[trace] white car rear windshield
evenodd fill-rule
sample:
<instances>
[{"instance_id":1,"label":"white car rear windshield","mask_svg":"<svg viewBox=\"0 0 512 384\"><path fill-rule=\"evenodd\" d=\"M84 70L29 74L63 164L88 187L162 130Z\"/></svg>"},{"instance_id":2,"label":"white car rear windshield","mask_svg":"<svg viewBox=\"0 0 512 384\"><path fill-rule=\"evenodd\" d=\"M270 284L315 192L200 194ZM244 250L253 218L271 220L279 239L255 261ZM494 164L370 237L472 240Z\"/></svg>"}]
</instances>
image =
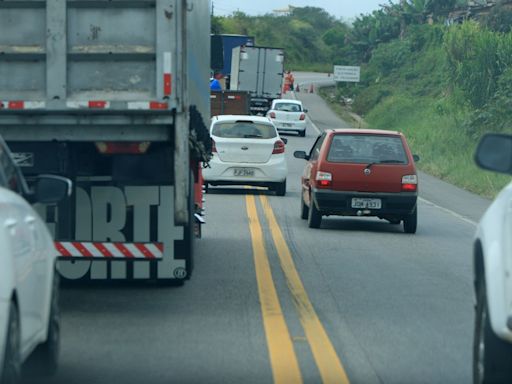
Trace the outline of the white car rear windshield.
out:
<instances>
[{"instance_id":1,"label":"white car rear windshield","mask_svg":"<svg viewBox=\"0 0 512 384\"><path fill-rule=\"evenodd\" d=\"M401 138L397 136L375 135L366 135L358 134L354 135L344 134L334 135L327 157L327 161L332 162L363 163L367 164L372 163L407 164L408 160Z\"/></svg>"},{"instance_id":2,"label":"white car rear windshield","mask_svg":"<svg viewBox=\"0 0 512 384\"><path fill-rule=\"evenodd\" d=\"M293 103L285 103L279 102L281 103L276 103L274 106L274 110L278 111L293 112L301 112L301 107L299 104Z\"/></svg>"},{"instance_id":3,"label":"white car rear windshield","mask_svg":"<svg viewBox=\"0 0 512 384\"><path fill-rule=\"evenodd\" d=\"M265 139L269 139L277 137L276 129L273 125L261 123L257 123L250 121L239 121L235 122L225 122L217 123L213 126L212 133L213 136L224 138L246 138Z\"/></svg>"}]
</instances>

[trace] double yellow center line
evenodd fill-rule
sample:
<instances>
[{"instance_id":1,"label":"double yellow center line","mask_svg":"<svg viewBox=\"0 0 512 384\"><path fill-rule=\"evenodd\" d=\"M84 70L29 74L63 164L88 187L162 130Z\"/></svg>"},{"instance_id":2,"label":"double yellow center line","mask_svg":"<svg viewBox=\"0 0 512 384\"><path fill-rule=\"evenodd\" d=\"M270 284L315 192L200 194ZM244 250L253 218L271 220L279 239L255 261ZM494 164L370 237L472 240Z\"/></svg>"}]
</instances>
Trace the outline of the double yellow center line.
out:
<instances>
[{"instance_id":1,"label":"double yellow center line","mask_svg":"<svg viewBox=\"0 0 512 384\"><path fill-rule=\"evenodd\" d=\"M250 229L259 295L274 381L275 384L288 383L302 383L302 377L290 334L282 311L278 295L273 281L262 230L257 211L255 197L251 195L246 195L246 203ZM316 313L297 271L289 249L266 196L260 195L260 201L264 211L278 255L281 267L283 271L308 342L322 379L323 383L349 383L348 378L337 354L321 322Z\"/></svg>"}]
</instances>

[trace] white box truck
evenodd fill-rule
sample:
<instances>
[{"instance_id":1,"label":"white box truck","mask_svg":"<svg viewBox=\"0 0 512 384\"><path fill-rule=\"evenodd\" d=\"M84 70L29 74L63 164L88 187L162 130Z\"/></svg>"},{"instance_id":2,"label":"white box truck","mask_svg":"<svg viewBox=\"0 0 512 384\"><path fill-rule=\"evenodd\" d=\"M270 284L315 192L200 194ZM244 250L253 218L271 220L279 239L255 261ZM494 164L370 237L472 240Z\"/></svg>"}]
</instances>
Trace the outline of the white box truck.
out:
<instances>
[{"instance_id":1,"label":"white box truck","mask_svg":"<svg viewBox=\"0 0 512 384\"><path fill-rule=\"evenodd\" d=\"M280 48L275 48L252 46L242 46L233 48L232 56L230 89L234 90L249 91L251 95L251 102L250 107L251 113L264 115L268 111L273 99L281 98L284 68L284 50Z\"/></svg>"},{"instance_id":2,"label":"white box truck","mask_svg":"<svg viewBox=\"0 0 512 384\"><path fill-rule=\"evenodd\" d=\"M180 282L191 275L193 264L193 240L201 204L200 162L208 159L210 140L207 128L210 115L209 68L210 58L210 18L208 0L5 0L0 3L0 132L15 154L27 178L44 173L60 174L74 180L74 197L56 208L43 206L38 208L54 233L57 248L62 258L58 267L63 277L70 279L146 279Z\"/></svg>"}]
</instances>

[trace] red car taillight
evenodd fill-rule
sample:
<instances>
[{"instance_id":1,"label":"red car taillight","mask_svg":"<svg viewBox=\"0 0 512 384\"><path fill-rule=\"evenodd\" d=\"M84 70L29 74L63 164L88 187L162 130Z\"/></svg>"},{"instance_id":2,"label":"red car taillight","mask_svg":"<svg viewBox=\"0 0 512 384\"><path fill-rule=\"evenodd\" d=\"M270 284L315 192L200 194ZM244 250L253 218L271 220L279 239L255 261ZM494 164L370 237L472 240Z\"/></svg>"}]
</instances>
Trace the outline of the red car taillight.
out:
<instances>
[{"instance_id":1,"label":"red car taillight","mask_svg":"<svg viewBox=\"0 0 512 384\"><path fill-rule=\"evenodd\" d=\"M417 183L418 185L417 175L406 175L402 177L402 191L407 192L413 192L417 191Z\"/></svg>"},{"instance_id":2,"label":"red car taillight","mask_svg":"<svg viewBox=\"0 0 512 384\"><path fill-rule=\"evenodd\" d=\"M270 112L269 115L270 118L275 119L276 118L276 114L274 112Z\"/></svg>"},{"instance_id":3,"label":"red car taillight","mask_svg":"<svg viewBox=\"0 0 512 384\"><path fill-rule=\"evenodd\" d=\"M213 153L217 153L216 145L214 140L212 138L211 141L211 152Z\"/></svg>"},{"instance_id":4,"label":"red car taillight","mask_svg":"<svg viewBox=\"0 0 512 384\"><path fill-rule=\"evenodd\" d=\"M302 121L305 120L306 117L304 113L303 112L300 116L300 120Z\"/></svg>"},{"instance_id":5,"label":"red car taillight","mask_svg":"<svg viewBox=\"0 0 512 384\"><path fill-rule=\"evenodd\" d=\"M327 172L325 172L317 171L315 180L317 181L317 185L320 187L330 187L332 184L332 174Z\"/></svg>"},{"instance_id":6,"label":"red car taillight","mask_svg":"<svg viewBox=\"0 0 512 384\"><path fill-rule=\"evenodd\" d=\"M274 145L273 151L272 154L280 154L285 152L285 145L283 141L281 140L277 140Z\"/></svg>"}]
</instances>

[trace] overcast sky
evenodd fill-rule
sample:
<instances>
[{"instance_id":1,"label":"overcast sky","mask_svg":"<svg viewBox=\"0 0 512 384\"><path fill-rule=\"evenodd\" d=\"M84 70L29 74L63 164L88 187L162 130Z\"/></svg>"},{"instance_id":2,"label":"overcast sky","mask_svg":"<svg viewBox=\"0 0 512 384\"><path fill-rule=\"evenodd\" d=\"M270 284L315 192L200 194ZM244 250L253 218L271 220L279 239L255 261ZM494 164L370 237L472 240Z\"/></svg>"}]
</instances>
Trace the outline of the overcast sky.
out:
<instances>
[{"instance_id":1,"label":"overcast sky","mask_svg":"<svg viewBox=\"0 0 512 384\"><path fill-rule=\"evenodd\" d=\"M213 4L214 14L218 16L226 16L238 10L252 16L270 13L274 10L286 8L290 5L300 7L309 6L323 8L330 14L339 19L348 20L353 19L362 13L367 14L379 8L379 4L387 4L388 0L211 0Z\"/></svg>"}]
</instances>

